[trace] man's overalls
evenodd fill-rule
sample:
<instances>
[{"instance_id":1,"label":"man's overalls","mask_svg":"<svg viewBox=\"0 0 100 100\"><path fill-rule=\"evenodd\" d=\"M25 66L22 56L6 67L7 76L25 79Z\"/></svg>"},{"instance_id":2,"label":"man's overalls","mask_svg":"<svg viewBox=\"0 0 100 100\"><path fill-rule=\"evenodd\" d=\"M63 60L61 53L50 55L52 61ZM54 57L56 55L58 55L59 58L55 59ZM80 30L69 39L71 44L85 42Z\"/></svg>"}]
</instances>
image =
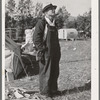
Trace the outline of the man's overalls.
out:
<instances>
[{"instance_id":1,"label":"man's overalls","mask_svg":"<svg viewBox=\"0 0 100 100\"><path fill-rule=\"evenodd\" d=\"M57 81L59 74L59 62L61 54L60 53L60 48L58 36L58 32L56 27L54 26L50 26L48 23L47 27L48 25L48 29L45 43L45 47L47 48L44 53L44 61L39 61L39 77L40 93L46 95L47 95L53 91L57 91L58 88Z\"/></svg>"},{"instance_id":2,"label":"man's overalls","mask_svg":"<svg viewBox=\"0 0 100 100\"><path fill-rule=\"evenodd\" d=\"M58 37L58 33L56 27L54 26L49 26L48 24L48 29L47 34L46 41L45 45L46 43L47 51L46 49L44 56L45 54L44 58L45 56L45 61L44 65L41 61L39 63L40 69L39 73L40 77L39 76L40 86L40 92L44 94L51 93L49 92L56 91L58 89L57 82L57 81L59 74L59 67L60 53L60 49Z\"/></svg>"}]
</instances>

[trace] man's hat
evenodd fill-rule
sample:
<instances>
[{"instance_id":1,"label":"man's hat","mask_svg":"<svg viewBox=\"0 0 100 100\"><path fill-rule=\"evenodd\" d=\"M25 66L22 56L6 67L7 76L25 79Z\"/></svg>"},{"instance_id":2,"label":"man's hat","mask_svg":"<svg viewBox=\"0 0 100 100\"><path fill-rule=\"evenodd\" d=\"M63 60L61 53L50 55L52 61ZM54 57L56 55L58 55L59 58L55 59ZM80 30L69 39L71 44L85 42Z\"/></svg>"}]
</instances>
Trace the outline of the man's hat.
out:
<instances>
[{"instance_id":1,"label":"man's hat","mask_svg":"<svg viewBox=\"0 0 100 100\"><path fill-rule=\"evenodd\" d=\"M56 9L58 7L55 5L50 4L46 6L45 6L42 11L43 13L52 8Z\"/></svg>"}]
</instances>

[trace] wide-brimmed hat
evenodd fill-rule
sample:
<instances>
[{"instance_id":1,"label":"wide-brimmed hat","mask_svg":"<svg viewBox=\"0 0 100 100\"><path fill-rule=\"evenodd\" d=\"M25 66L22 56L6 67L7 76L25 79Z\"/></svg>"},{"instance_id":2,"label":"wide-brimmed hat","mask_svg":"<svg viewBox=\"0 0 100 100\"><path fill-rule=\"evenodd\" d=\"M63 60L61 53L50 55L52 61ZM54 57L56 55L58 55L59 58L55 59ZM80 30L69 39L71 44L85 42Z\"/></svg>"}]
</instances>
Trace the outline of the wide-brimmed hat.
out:
<instances>
[{"instance_id":1,"label":"wide-brimmed hat","mask_svg":"<svg viewBox=\"0 0 100 100\"><path fill-rule=\"evenodd\" d=\"M58 7L55 5L49 4L45 6L42 11L43 13L47 11L52 8L56 9Z\"/></svg>"}]
</instances>

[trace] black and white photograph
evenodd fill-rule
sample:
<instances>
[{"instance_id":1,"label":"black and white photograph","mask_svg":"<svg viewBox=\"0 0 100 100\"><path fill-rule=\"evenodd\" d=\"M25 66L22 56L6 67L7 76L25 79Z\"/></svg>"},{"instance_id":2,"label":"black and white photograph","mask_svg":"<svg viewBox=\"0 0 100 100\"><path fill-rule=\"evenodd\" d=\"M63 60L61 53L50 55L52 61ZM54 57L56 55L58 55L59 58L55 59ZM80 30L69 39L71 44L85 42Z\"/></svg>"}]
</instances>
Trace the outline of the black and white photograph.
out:
<instances>
[{"instance_id":1,"label":"black and white photograph","mask_svg":"<svg viewBox=\"0 0 100 100\"><path fill-rule=\"evenodd\" d=\"M2 65L3 73L2 79L3 83L3 100L93 100L92 94L96 93L96 94L95 100L97 100L98 93L95 92L98 90L96 86L98 85L97 77L92 75L93 74L97 75L98 73L97 59L96 58L98 54L96 50L97 50L97 39L98 33L97 26L97 13L92 13L97 11L93 6L97 5L97 0L95 2L90 0L50 0L5 0L3 3L3 34L2 32L3 40L3 67ZM96 43L92 41L95 39ZM93 91L92 93L92 89L94 89ZM94 88L91 87L94 86Z\"/></svg>"}]
</instances>

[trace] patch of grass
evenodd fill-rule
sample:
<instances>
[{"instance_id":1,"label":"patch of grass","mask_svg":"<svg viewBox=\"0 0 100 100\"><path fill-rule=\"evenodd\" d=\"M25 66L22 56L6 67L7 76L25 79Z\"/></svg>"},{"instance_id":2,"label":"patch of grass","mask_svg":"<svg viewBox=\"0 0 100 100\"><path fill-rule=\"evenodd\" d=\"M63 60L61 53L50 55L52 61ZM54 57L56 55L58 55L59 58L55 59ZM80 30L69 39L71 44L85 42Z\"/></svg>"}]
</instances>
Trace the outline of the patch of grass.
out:
<instances>
[{"instance_id":1,"label":"patch of grass","mask_svg":"<svg viewBox=\"0 0 100 100\"><path fill-rule=\"evenodd\" d=\"M86 89L85 84L89 78L90 80L91 78L91 41L90 40L86 41L60 41L61 48L61 52L60 69L60 73L58 81L59 90L63 91L61 96L57 96L52 99L57 100L91 100L91 89ZM6 88L10 83L13 86L18 87L22 87L28 90L39 91L39 87L38 75L35 75L28 78L18 79L20 80L15 80L11 82L7 82L6 84Z\"/></svg>"}]
</instances>

